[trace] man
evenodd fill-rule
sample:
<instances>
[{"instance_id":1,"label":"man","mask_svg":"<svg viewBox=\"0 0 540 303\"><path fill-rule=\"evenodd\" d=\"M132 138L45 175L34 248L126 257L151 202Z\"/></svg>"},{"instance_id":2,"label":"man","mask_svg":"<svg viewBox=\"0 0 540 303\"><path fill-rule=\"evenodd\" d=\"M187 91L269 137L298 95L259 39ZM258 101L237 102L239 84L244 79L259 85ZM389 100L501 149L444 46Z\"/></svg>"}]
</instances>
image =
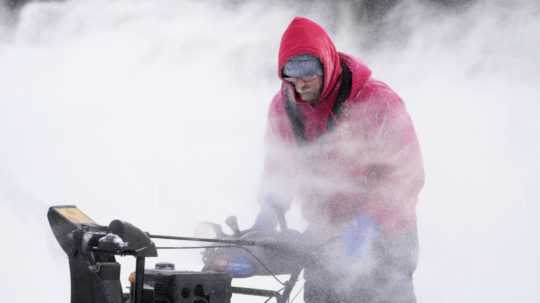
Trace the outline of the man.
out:
<instances>
[{"instance_id":1,"label":"man","mask_svg":"<svg viewBox=\"0 0 540 303\"><path fill-rule=\"evenodd\" d=\"M319 262L305 265L305 303L329 302L366 302L409 303L416 302L412 284L412 275L415 269L417 249L415 204L424 181L424 175L420 149L412 123L400 98L385 84L371 78L371 71L360 61L351 56L337 51L328 34L317 24L307 18L297 17L292 20L282 37L278 61L278 75L282 82L281 89L273 99L268 113L267 152L260 196L261 210L252 229L259 230L272 230L294 200L301 203L303 213L309 225L303 236L306 241L321 248Z\"/></svg>"}]
</instances>

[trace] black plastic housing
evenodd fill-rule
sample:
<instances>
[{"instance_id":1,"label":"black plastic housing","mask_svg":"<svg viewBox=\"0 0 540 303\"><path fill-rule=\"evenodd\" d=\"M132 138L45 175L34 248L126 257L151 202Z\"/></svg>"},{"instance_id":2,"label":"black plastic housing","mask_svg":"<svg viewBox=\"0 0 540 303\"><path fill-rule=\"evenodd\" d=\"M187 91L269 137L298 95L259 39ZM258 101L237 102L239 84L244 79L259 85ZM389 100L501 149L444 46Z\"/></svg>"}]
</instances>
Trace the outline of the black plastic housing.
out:
<instances>
[{"instance_id":1,"label":"black plastic housing","mask_svg":"<svg viewBox=\"0 0 540 303\"><path fill-rule=\"evenodd\" d=\"M153 302L158 303L230 303L232 294L231 281L231 277L225 273L207 272L176 271L170 270L146 270L145 275L146 293L143 297L143 303L149 303ZM144 301L150 299L147 291L152 288L154 289L153 297L151 301Z\"/></svg>"},{"instance_id":2,"label":"black plastic housing","mask_svg":"<svg viewBox=\"0 0 540 303\"><path fill-rule=\"evenodd\" d=\"M47 216L52 230L58 242L68 256L70 268L71 286L71 303L123 303L123 298L120 277L120 265L111 254L97 253L92 252L92 247L97 244L98 239L106 234L107 228L99 225L75 207L69 205L50 207Z\"/></svg>"}]
</instances>

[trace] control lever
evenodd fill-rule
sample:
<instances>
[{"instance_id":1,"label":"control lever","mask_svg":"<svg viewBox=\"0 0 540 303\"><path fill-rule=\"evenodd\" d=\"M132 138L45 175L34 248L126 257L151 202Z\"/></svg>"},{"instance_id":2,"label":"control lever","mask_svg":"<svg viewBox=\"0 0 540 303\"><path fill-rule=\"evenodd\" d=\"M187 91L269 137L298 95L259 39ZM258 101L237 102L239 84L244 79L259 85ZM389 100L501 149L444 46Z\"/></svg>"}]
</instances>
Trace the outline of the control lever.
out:
<instances>
[{"instance_id":1,"label":"control lever","mask_svg":"<svg viewBox=\"0 0 540 303\"><path fill-rule=\"evenodd\" d=\"M111 252L118 251L120 251L128 247L128 243L124 242L122 238L119 236L115 234L111 233L107 233L105 236L101 237L98 241L98 249Z\"/></svg>"}]
</instances>

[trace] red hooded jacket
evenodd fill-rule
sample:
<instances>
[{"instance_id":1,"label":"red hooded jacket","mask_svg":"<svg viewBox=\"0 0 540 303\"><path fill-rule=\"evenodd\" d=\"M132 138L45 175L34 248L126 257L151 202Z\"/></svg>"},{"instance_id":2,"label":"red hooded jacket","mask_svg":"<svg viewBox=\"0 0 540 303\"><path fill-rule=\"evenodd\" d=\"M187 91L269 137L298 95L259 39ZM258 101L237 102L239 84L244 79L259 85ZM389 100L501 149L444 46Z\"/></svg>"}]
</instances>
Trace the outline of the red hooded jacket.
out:
<instances>
[{"instance_id":1,"label":"red hooded jacket","mask_svg":"<svg viewBox=\"0 0 540 303\"><path fill-rule=\"evenodd\" d=\"M273 99L269 111L267 131L267 151L263 177L262 192L278 197L286 207L294 199L300 200L305 218L310 222L326 222L338 224L352 219L361 213L373 219L384 234L399 234L416 226L415 205L424 181L423 167L420 150L411 120L401 99L385 84L371 78L371 71L360 61L348 55L338 52L327 33L317 24L307 18L297 17L290 24L283 35L279 51L278 76L282 78L282 71L289 58L299 55L312 55L321 61L324 71L324 85L318 102L314 106L294 96L294 103L303 117L305 144L297 142L291 121L285 109L288 99L285 93L287 83L282 81L282 88ZM352 84L350 92L342 107L342 113L337 119L336 127L331 130L327 129L328 119L335 114L331 111L339 91L342 74L341 62L345 64L352 73Z\"/></svg>"}]
</instances>

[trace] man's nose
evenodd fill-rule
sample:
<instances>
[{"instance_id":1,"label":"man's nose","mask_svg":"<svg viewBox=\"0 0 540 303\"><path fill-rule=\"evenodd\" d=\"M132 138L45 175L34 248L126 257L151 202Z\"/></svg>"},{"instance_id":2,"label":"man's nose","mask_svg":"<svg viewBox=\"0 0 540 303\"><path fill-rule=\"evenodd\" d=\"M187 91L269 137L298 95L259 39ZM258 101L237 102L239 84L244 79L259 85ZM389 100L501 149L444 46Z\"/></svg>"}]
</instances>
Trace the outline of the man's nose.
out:
<instances>
[{"instance_id":1,"label":"man's nose","mask_svg":"<svg viewBox=\"0 0 540 303\"><path fill-rule=\"evenodd\" d=\"M300 89L304 87L306 84L306 82L300 79L297 79L295 84L296 88L300 88Z\"/></svg>"}]
</instances>

